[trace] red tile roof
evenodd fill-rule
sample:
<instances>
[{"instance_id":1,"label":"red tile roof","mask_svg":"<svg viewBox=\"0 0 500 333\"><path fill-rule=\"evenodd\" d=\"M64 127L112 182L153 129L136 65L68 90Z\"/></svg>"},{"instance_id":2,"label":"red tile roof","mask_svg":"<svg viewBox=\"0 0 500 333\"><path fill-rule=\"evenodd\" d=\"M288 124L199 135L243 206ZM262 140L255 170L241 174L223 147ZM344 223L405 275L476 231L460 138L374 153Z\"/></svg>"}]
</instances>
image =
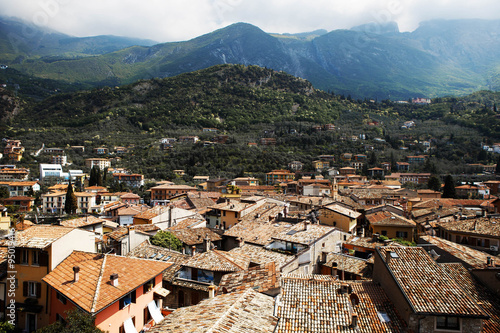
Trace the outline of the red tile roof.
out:
<instances>
[{"instance_id":1,"label":"red tile roof","mask_svg":"<svg viewBox=\"0 0 500 333\"><path fill-rule=\"evenodd\" d=\"M169 267L170 263L111 255L106 255L75 251L46 276L42 280L68 298L84 310L90 313L95 314L133 290L160 274ZM117 273L119 282L117 287L110 284L110 275ZM73 267L80 267L79 281L74 282L74 274Z\"/></svg>"}]
</instances>

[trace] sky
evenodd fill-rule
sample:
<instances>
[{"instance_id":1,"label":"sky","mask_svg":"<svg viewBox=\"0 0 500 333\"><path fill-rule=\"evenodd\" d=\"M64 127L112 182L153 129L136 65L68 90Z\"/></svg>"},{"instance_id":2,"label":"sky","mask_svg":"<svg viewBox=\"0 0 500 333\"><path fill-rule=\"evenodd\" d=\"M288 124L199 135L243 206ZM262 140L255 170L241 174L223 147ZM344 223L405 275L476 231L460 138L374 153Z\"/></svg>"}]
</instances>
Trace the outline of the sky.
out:
<instances>
[{"instance_id":1,"label":"sky","mask_svg":"<svg viewBox=\"0 0 500 333\"><path fill-rule=\"evenodd\" d=\"M290 33L307 32L319 29L333 30L338 29L347 29L365 23L386 23L390 21L397 22L401 31L414 31L420 22L432 19L462 19L467 18L500 19L500 1L496 0L363 0L140 0L0 0L0 15L17 17L40 26L46 27L66 34L80 37L100 35L114 35L150 39L161 42L184 41L224 27L237 22L244 22L252 24L267 32L278 33Z\"/></svg>"}]
</instances>

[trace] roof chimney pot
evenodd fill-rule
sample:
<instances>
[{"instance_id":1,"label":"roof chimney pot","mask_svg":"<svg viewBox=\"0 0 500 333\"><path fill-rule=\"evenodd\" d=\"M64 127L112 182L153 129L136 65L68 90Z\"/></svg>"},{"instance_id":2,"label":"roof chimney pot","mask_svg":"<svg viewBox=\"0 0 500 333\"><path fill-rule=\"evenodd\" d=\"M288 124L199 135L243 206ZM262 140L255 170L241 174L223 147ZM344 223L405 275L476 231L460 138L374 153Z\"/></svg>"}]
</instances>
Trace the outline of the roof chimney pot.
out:
<instances>
[{"instance_id":1,"label":"roof chimney pot","mask_svg":"<svg viewBox=\"0 0 500 333\"><path fill-rule=\"evenodd\" d=\"M117 287L118 285L118 274L116 273L110 275L110 281L112 286Z\"/></svg>"},{"instance_id":2,"label":"roof chimney pot","mask_svg":"<svg viewBox=\"0 0 500 333\"><path fill-rule=\"evenodd\" d=\"M74 275L74 282L78 282L79 280L79 274L80 268L79 266L75 266L73 267Z\"/></svg>"}]
</instances>

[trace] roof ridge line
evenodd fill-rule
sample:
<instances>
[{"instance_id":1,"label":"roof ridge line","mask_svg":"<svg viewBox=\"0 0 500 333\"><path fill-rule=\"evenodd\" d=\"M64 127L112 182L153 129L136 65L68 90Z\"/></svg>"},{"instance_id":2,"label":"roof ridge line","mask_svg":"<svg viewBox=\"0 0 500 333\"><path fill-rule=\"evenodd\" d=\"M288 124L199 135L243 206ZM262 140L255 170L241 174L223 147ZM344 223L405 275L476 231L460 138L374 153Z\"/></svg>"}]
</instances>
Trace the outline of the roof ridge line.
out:
<instances>
[{"instance_id":1,"label":"roof ridge line","mask_svg":"<svg viewBox=\"0 0 500 333\"><path fill-rule=\"evenodd\" d=\"M99 295L100 289L100 285L103 275L105 267L107 256L108 255L104 255L103 261L101 267L100 274L99 272L99 277L97 283L93 301L92 304L91 311L89 312L93 313L95 312L95 308L97 304L97 300Z\"/></svg>"}]
</instances>

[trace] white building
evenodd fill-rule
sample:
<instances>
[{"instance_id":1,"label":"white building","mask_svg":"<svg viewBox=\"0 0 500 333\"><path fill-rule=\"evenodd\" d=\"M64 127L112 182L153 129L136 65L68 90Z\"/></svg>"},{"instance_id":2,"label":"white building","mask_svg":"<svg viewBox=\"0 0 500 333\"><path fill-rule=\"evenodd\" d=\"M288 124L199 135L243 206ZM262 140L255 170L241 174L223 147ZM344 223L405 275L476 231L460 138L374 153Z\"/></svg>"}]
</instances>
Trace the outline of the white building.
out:
<instances>
[{"instance_id":1,"label":"white building","mask_svg":"<svg viewBox=\"0 0 500 333\"><path fill-rule=\"evenodd\" d=\"M55 177L60 178L64 176L63 173L62 166L59 164L41 164L39 165L40 171L40 180L42 180L46 177Z\"/></svg>"}]
</instances>

